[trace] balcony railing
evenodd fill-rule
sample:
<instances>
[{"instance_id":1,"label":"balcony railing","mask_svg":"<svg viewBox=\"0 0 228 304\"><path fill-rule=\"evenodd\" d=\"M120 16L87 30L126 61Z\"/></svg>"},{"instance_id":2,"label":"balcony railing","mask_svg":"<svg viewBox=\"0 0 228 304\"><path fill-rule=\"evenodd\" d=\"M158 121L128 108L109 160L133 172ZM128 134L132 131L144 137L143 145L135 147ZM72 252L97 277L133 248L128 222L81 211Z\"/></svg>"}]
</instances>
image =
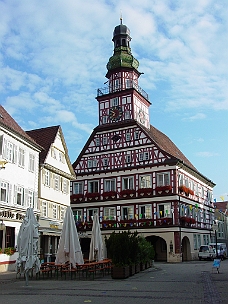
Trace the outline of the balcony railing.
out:
<instances>
[{"instance_id":1,"label":"balcony railing","mask_svg":"<svg viewBox=\"0 0 228 304\"><path fill-rule=\"evenodd\" d=\"M102 96L107 94L116 92L121 91L128 89L133 88L138 92L145 98L148 100L149 100L149 95L137 84L133 82L129 83L127 84L129 85L120 85L106 86L105 88L101 88L97 89L97 97Z\"/></svg>"}]
</instances>

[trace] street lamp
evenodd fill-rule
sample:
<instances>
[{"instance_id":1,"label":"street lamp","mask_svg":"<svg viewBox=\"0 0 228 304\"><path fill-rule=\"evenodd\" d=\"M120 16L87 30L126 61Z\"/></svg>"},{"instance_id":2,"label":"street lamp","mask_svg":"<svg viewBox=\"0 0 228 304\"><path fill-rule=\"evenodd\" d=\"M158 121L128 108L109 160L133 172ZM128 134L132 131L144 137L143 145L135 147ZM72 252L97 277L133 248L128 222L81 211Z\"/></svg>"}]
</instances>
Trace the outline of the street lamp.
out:
<instances>
[{"instance_id":1,"label":"street lamp","mask_svg":"<svg viewBox=\"0 0 228 304\"><path fill-rule=\"evenodd\" d=\"M212 226L213 232L215 233L215 237L216 249L216 257L218 260L218 256L217 241L217 236L218 224L218 220L214 220L214 222Z\"/></svg>"},{"instance_id":2,"label":"street lamp","mask_svg":"<svg viewBox=\"0 0 228 304\"><path fill-rule=\"evenodd\" d=\"M0 162L0 169L5 169L5 166L8 162L5 160L1 159Z\"/></svg>"}]
</instances>

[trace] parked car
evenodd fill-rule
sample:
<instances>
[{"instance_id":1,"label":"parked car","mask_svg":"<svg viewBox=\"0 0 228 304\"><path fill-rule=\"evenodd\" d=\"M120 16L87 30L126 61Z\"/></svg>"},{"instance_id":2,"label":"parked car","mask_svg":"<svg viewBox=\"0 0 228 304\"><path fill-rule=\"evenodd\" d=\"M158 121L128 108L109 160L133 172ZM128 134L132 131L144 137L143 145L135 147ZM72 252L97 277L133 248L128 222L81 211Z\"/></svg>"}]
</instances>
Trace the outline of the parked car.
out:
<instances>
[{"instance_id":1,"label":"parked car","mask_svg":"<svg viewBox=\"0 0 228 304\"><path fill-rule=\"evenodd\" d=\"M217 243L217 248L218 258L223 259L221 260L226 259L227 255L227 247L225 243ZM215 249L216 252L216 243L211 243L208 245Z\"/></svg>"},{"instance_id":2,"label":"parked car","mask_svg":"<svg viewBox=\"0 0 228 304\"><path fill-rule=\"evenodd\" d=\"M216 258L216 252L215 248L211 247L213 246L207 245L201 245L199 251L198 256L199 260L206 259L214 260L212 259Z\"/></svg>"}]
</instances>

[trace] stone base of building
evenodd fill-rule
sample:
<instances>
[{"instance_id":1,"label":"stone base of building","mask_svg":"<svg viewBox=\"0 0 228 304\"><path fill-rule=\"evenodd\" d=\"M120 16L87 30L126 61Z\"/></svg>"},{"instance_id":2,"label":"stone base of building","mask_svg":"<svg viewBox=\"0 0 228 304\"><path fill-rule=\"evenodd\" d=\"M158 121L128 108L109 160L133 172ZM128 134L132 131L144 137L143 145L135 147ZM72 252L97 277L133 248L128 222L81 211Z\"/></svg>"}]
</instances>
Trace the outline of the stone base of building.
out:
<instances>
[{"instance_id":1,"label":"stone base of building","mask_svg":"<svg viewBox=\"0 0 228 304\"><path fill-rule=\"evenodd\" d=\"M167 255L167 262L172 263L177 263L182 262L182 253L172 253L174 252L170 253Z\"/></svg>"}]
</instances>

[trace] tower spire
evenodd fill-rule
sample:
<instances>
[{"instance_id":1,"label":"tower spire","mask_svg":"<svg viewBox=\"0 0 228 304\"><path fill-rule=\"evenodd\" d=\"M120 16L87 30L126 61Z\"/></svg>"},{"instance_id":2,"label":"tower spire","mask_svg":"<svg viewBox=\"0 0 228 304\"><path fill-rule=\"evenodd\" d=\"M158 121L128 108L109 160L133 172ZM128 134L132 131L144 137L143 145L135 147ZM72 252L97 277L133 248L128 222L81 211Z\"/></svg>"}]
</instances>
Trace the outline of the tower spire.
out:
<instances>
[{"instance_id":1,"label":"tower spire","mask_svg":"<svg viewBox=\"0 0 228 304\"><path fill-rule=\"evenodd\" d=\"M123 20L122 15L122 11L120 11L120 22L121 26L123 23L122 22Z\"/></svg>"}]
</instances>

